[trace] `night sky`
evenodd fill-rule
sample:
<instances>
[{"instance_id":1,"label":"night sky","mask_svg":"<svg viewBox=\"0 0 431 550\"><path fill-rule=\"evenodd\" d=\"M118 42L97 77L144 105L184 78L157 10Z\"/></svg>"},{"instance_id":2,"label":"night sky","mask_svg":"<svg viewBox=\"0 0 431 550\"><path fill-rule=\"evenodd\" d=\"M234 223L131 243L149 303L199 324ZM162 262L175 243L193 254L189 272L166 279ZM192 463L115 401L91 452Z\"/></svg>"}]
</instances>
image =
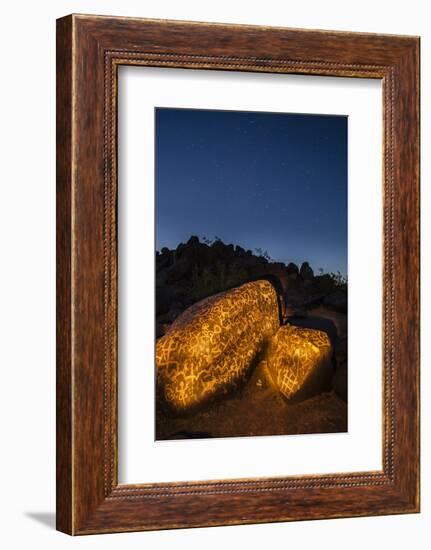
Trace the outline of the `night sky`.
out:
<instances>
[{"instance_id":1,"label":"night sky","mask_svg":"<svg viewBox=\"0 0 431 550\"><path fill-rule=\"evenodd\" d=\"M156 108L156 248L174 248L181 242L186 242L191 235L213 239L216 235L226 244L238 244L246 249L267 251L274 261L302 263L307 260L316 272L322 267L325 272L338 271L347 275L347 117L229 111Z\"/></svg>"}]
</instances>

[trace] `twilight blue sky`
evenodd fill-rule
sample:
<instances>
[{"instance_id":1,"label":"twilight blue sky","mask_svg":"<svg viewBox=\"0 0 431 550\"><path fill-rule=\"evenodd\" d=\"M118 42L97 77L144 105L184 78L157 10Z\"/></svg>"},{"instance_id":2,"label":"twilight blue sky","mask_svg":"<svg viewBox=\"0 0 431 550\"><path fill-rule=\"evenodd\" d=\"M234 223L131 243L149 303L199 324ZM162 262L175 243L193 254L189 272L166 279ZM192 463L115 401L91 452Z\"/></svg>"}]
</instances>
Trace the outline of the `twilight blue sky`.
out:
<instances>
[{"instance_id":1,"label":"twilight blue sky","mask_svg":"<svg viewBox=\"0 0 431 550\"><path fill-rule=\"evenodd\" d=\"M186 242L191 235L213 239L216 235L226 243L238 244L247 249L263 248L276 261L301 263L307 260L314 270L335 271L347 274L347 117L230 111L156 108L156 248L174 248L181 242Z\"/></svg>"}]
</instances>

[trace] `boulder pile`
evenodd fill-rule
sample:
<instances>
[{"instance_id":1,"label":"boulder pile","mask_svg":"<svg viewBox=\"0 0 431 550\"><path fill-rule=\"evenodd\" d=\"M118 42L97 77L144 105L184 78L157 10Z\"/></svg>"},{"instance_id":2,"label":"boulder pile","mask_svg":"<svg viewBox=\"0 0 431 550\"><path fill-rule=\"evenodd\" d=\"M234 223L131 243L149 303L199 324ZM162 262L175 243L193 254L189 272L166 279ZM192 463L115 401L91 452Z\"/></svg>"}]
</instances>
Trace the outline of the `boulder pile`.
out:
<instances>
[{"instance_id":1,"label":"boulder pile","mask_svg":"<svg viewBox=\"0 0 431 550\"><path fill-rule=\"evenodd\" d=\"M329 380L332 374L332 346L327 334L321 331L285 325L280 327L277 293L270 282L260 279L203 300L190 307L174 321L164 336L158 340L156 346L157 392L159 400L176 413L190 412L216 398L233 392L246 382L258 360L264 362L270 383L287 399L305 395L321 389L323 378Z\"/></svg>"},{"instance_id":2,"label":"boulder pile","mask_svg":"<svg viewBox=\"0 0 431 550\"><path fill-rule=\"evenodd\" d=\"M156 338L157 398L166 410L176 414L192 411L216 399L233 393L246 383L257 364L262 363L268 384L287 400L302 399L310 394L322 392L332 375L332 386L338 396L347 402L347 282L338 274L316 274L307 261L301 264L273 262L266 253L257 249L256 254L237 245L225 244L220 240L202 242L194 236L173 250L165 248L156 253Z\"/></svg>"}]
</instances>

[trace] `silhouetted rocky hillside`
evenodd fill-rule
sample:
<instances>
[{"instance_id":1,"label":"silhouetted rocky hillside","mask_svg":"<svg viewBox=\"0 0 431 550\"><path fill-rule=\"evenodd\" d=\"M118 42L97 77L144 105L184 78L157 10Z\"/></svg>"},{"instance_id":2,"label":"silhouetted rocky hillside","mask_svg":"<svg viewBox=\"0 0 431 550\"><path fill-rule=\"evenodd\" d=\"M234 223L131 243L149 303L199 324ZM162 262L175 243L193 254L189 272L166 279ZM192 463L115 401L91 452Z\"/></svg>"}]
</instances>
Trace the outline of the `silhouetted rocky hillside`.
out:
<instances>
[{"instance_id":1,"label":"silhouetted rocky hillside","mask_svg":"<svg viewBox=\"0 0 431 550\"><path fill-rule=\"evenodd\" d=\"M310 309L322 305L329 309L343 313L347 313L347 282L338 274L315 274L308 262L304 262L300 267L293 263L272 262L266 252L257 250L256 254L237 245L225 244L220 240L201 242L197 236L191 236L187 243L180 243L174 251L166 248L156 252L156 324L157 336L163 335L166 328L185 309L194 303L206 297L253 280L264 278L270 279L277 288L281 303L282 314L285 318L299 317Z\"/></svg>"}]
</instances>

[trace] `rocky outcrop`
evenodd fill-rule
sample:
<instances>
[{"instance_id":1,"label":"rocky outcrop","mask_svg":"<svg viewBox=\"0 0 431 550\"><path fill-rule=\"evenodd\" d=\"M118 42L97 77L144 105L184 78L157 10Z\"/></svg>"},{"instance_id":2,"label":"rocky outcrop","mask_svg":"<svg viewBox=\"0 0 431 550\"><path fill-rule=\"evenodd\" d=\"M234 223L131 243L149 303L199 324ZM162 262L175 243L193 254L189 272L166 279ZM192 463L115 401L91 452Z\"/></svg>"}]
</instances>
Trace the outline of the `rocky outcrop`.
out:
<instances>
[{"instance_id":1,"label":"rocky outcrop","mask_svg":"<svg viewBox=\"0 0 431 550\"><path fill-rule=\"evenodd\" d=\"M253 366L255 358L265 344L278 329L280 324L277 294L272 284L264 279L246 284L203 300L190 307L174 321L164 336L157 341L156 348L157 389L159 399L175 412L186 412L194 409L220 395L229 393L245 380Z\"/></svg>"},{"instance_id":2,"label":"rocky outcrop","mask_svg":"<svg viewBox=\"0 0 431 550\"><path fill-rule=\"evenodd\" d=\"M200 300L257 279L266 279L273 283L279 298L279 313L286 319L293 316L306 315L307 311L322 304L335 311L347 312L347 284L335 274L321 274L316 276L307 261L299 267L292 262L287 264L271 261L268 254L259 249L254 253L238 245L226 244L217 238L213 243L206 239L202 243L197 236L193 236L185 243L181 243L173 250L165 248L156 253L156 320L159 324L158 337L166 333L170 325L181 312Z\"/></svg>"},{"instance_id":3,"label":"rocky outcrop","mask_svg":"<svg viewBox=\"0 0 431 550\"><path fill-rule=\"evenodd\" d=\"M328 335L322 331L285 325L278 330L271 340L265 358L267 371L273 385L288 399L302 397L322 390L326 379L329 383L332 372L332 347Z\"/></svg>"},{"instance_id":4,"label":"rocky outcrop","mask_svg":"<svg viewBox=\"0 0 431 550\"><path fill-rule=\"evenodd\" d=\"M308 262L303 262L301 266L299 274L304 281L311 280L314 278L314 273Z\"/></svg>"},{"instance_id":5,"label":"rocky outcrop","mask_svg":"<svg viewBox=\"0 0 431 550\"><path fill-rule=\"evenodd\" d=\"M347 374L347 282L340 274L324 274L321 268L317 276L306 261L301 266L271 261L267 253L256 248L256 254L239 246L227 245L217 238L214 242L194 236L172 250L165 248L156 253L156 378L157 384L156 431L169 439L173 437L203 437L247 434L312 433L318 419L319 431L342 431L346 430ZM260 428L250 422L247 407L260 407L272 420ZM312 423L307 415L298 422L293 418L295 407L306 407L317 399ZM343 412L321 412L320 403L325 399ZM232 411L248 419L243 431L239 430ZM335 424L326 422L322 415L333 413L340 416ZM216 424L206 423L211 414L217 418ZM254 397L248 402L242 398L248 393ZM198 417L203 419L202 427L194 422ZM278 414L279 423L270 414ZM267 401L258 400L265 393Z\"/></svg>"},{"instance_id":6,"label":"rocky outcrop","mask_svg":"<svg viewBox=\"0 0 431 550\"><path fill-rule=\"evenodd\" d=\"M299 274L299 270L297 265L291 262L287 265L286 269L288 276L292 278L296 278Z\"/></svg>"}]
</instances>

